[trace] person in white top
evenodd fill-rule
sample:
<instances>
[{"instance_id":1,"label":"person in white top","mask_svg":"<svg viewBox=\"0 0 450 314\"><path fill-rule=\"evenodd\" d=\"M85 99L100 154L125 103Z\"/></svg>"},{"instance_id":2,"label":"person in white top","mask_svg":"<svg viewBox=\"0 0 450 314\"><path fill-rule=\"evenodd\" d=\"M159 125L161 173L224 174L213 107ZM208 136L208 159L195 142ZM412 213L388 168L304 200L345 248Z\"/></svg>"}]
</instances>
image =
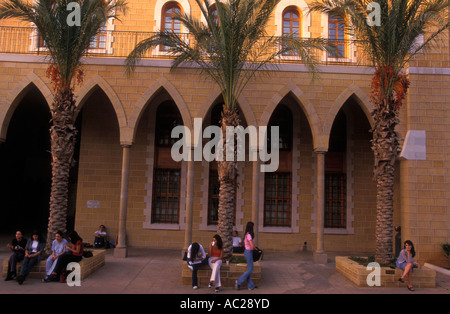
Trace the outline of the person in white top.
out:
<instances>
[{"instance_id":1,"label":"person in white top","mask_svg":"<svg viewBox=\"0 0 450 314\"><path fill-rule=\"evenodd\" d=\"M59 231L55 233L55 239L52 243L52 253L48 258L46 262L46 274L47 276L51 275L52 272L54 268L59 257L63 254L68 251L68 250L63 246L68 245L67 239L63 238L63 233Z\"/></svg>"},{"instance_id":2,"label":"person in white top","mask_svg":"<svg viewBox=\"0 0 450 314\"><path fill-rule=\"evenodd\" d=\"M188 247L187 254L187 260L188 268L192 270L192 285L193 289L198 289L198 280L197 276L198 268L204 265L208 265L208 260L206 256L205 252L201 244L194 242Z\"/></svg>"},{"instance_id":3,"label":"person in white top","mask_svg":"<svg viewBox=\"0 0 450 314\"><path fill-rule=\"evenodd\" d=\"M243 253L245 248L243 247L242 240L238 235L238 233L237 231L233 231L233 235L232 239L233 243L233 252L236 253Z\"/></svg>"},{"instance_id":4,"label":"person in white top","mask_svg":"<svg viewBox=\"0 0 450 314\"><path fill-rule=\"evenodd\" d=\"M100 225L98 230L94 233L95 238L94 239L94 246L98 248L99 247L104 247L106 244L106 238L107 234L106 232L106 228L104 225Z\"/></svg>"}]
</instances>

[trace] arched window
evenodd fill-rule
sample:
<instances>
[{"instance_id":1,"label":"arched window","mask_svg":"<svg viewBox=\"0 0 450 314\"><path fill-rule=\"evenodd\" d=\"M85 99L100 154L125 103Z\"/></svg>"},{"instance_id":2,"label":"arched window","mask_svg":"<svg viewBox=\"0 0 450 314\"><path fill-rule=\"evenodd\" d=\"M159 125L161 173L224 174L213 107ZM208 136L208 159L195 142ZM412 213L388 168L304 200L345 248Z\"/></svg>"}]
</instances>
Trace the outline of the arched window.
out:
<instances>
[{"instance_id":1,"label":"arched window","mask_svg":"<svg viewBox=\"0 0 450 314\"><path fill-rule=\"evenodd\" d=\"M330 137L330 141L329 150L325 158L325 201L324 224L324 228L346 228L347 212L347 186L346 163L347 137L347 123L345 113L340 111L334 123Z\"/></svg>"},{"instance_id":2,"label":"arched window","mask_svg":"<svg viewBox=\"0 0 450 314\"><path fill-rule=\"evenodd\" d=\"M171 31L177 34L181 34L181 22L173 18L178 14L179 14L183 11L182 10L180 6L177 2L169 2L164 5L162 15L162 25L161 29L165 31Z\"/></svg>"},{"instance_id":3,"label":"arched window","mask_svg":"<svg viewBox=\"0 0 450 314\"><path fill-rule=\"evenodd\" d=\"M289 108L284 105L279 105L272 116L268 127L269 133L272 126L279 126L279 143L280 153L279 151L280 166L276 172L269 172L265 173L264 190L264 226L281 227L291 227L291 222L292 208L291 204L292 194L292 164L291 160L293 129L293 124L292 113ZM268 147L271 147L270 140L271 136L268 133Z\"/></svg>"},{"instance_id":4,"label":"arched window","mask_svg":"<svg viewBox=\"0 0 450 314\"><path fill-rule=\"evenodd\" d=\"M301 22L301 17L300 12L297 7L293 6L290 6L283 11L283 35L292 35L295 37L300 37L301 29L300 20Z\"/></svg>"},{"instance_id":5,"label":"arched window","mask_svg":"<svg viewBox=\"0 0 450 314\"><path fill-rule=\"evenodd\" d=\"M295 38L299 38L301 33L301 16L300 12L297 7L293 6L289 6L283 11L282 16L282 32L283 36L289 35ZM290 51L284 54L293 57L299 54L295 51Z\"/></svg>"},{"instance_id":6,"label":"arched window","mask_svg":"<svg viewBox=\"0 0 450 314\"><path fill-rule=\"evenodd\" d=\"M345 23L344 19L340 16L336 15L329 15L328 20L328 38L331 44L333 44L333 49L329 53L329 57L336 58L346 58L345 47Z\"/></svg>"},{"instance_id":7,"label":"arched window","mask_svg":"<svg viewBox=\"0 0 450 314\"><path fill-rule=\"evenodd\" d=\"M170 156L171 145L177 140L171 138L171 132L174 127L182 124L182 119L176 106L173 102L169 101L161 104L158 109L156 116L155 139L155 164L153 178L153 193L151 217L151 223L179 223L179 218L180 194L181 164L174 161Z\"/></svg>"},{"instance_id":8,"label":"arched window","mask_svg":"<svg viewBox=\"0 0 450 314\"><path fill-rule=\"evenodd\" d=\"M177 16L175 15L182 13L181 7L176 1L172 1L167 3L163 6L162 12L161 29L163 31L167 31L172 32L181 36L181 22L173 17ZM161 50L166 51L170 49L167 47L161 47Z\"/></svg>"}]
</instances>

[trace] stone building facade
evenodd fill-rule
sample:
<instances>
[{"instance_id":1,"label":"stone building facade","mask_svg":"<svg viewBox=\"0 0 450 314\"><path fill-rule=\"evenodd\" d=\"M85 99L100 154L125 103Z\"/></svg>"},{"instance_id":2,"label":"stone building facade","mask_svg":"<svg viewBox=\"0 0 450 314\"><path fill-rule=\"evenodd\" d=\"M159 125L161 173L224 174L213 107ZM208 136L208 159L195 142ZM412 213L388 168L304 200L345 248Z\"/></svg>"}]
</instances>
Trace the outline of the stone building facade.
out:
<instances>
[{"instance_id":1,"label":"stone building facade","mask_svg":"<svg viewBox=\"0 0 450 314\"><path fill-rule=\"evenodd\" d=\"M174 161L170 157L170 128L180 123L193 131L195 118L202 118L204 128L217 120L221 102L220 90L194 67L171 70L171 59L163 49L157 49L140 62L131 78L125 74L124 59L138 41L163 27L178 27L170 18L170 10L178 9L199 16L200 12L193 0L170 1L162 0L137 1L129 0L129 13L120 21L109 21L93 46L92 54L84 60L85 79L76 89L79 133L78 161L71 180L71 224L88 243L99 224L105 224L113 240L121 229L126 231L126 246L184 249L191 240L207 244L216 231L216 206L217 190L215 164L205 161ZM333 37L340 45L335 54L321 53L320 77L314 81L296 55L284 56L277 68L253 79L238 100L243 126L279 125L284 145L280 152L280 166L275 173L259 172L260 163L247 159L238 163L238 182L234 228L242 233L248 220L257 223L257 245L266 250L301 250L306 242L307 250L354 253L373 252L375 247L376 185L372 177L373 157L370 147L371 110L370 87L373 72L349 39L339 36L339 22L320 14L308 14L308 0L281 0L272 20L269 33L279 35L287 31L296 31L303 37ZM434 48L416 57L407 70L411 81L411 87L401 112L401 123L398 130L402 138L402 151L396 164L394 224L402 227L401 238L414 241L420 261L444 263L440 245L450 239L449 175L450 163L450 53L448 36ZM18 228L25 218L44 227L49 204L27 199L26 195L42 195L48 186L50 162L45 131L52 102L52 91L46 72L48 64L37 35L30 25L10 20L0 22L0 187L2 202L3 229ZM189 40L181 26L179 32ZM43 145L33 145L35 138Z\"/></svg>"}]
</instances>

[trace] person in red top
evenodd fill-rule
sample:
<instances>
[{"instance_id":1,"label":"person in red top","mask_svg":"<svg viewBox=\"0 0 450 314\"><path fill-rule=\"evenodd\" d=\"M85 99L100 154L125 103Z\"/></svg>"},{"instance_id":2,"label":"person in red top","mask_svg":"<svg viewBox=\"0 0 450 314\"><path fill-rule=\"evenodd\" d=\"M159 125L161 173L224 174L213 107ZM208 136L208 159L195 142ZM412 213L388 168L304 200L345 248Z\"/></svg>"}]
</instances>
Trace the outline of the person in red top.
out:
<instances>
[{"instance_id":1,"label":"person in red top","mask_svg":"<svg viewBox=\"0 0 450 314\"><path fill-rule=\"evenodd\" d=\"M44 280L48 282L51 281L58 281L59 276L63 273L69 263L74 262L80 262L83 256L84 248L83 241L76 231L72 231L68 236L68 240L72 243L72 248L66 245L65 248L69 251L63 255L59 258L55 267L51 275Z\"/></svg>"},{"instance_id":2,"label":"person in red top","mask_svg":"<svg viewBox=\"0 0 450 314\"><path fill-rule=\"evenodd\" d=\"M223 252L223 243L221 238L217 233L213 238L213 239L209 246L209 252L210 256L208 261L209 265L212 270L211 279L210 277L209 289L215 284L215 292L219 292L221 287L220 274L220 269L222 264Z\"/></svg>"}]
</instances>

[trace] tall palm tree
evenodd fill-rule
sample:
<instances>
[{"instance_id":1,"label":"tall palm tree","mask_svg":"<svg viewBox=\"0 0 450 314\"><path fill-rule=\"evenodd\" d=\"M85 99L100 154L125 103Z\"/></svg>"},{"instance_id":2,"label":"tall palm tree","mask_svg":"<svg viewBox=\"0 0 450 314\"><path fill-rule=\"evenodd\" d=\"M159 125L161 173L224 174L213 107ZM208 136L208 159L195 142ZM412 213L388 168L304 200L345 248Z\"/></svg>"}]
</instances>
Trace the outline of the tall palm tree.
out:
<instances>
[{"instance_id":1,"label":"tall palm tree","mask_svg":"<svg viewBox=\"0 0 450 314\"><path fill-rule=\"evenodd\" d=\"M415 55L436 40L439 35L449 27L448 15L449 1L433 0L322 0L314 3L311 7L311 11L318 11L330 14L336 14L348 20L350 29L357 38L357 44L365 54L376 70L371 85L371 98L375 108L372 113L374 120L372 146L374 157L374 177L377 183L376 259L377 263L388 263L392 260L393 244L393 206L394 168L399 148L399 137L395 129L399 121L399 110L409 88L409 80L404 70ZM369 4L379 3L379 12L371 11ZM370 23L378 12L380 24Z\"/></svg>"},{"instance_id":2,"label":"tall palm tree","mask_svg":"<svg viewBox=\"0 0 450 314\"><path fill-rule=\"evenodd\" d=\"M221 121L221 127L224 135L228 126L235 127L240 124L237 108L237 99L249 81L259 72L270 69L279 56L290 51L295 51L309 67L312 73L316 70L312 49L317 48L321 49L325 46L323 40L316 39L306 40L299 39L294 35L288 35L279 37L271 36L266 32L268 23L271 16L280 0L231 0L225 1L195 0L206 23L188 13L179 14L174 18L179 20L190 33L191 43L185 42L181 36L171 31L160 31L153 36L140 42L130 54L126 60L127 71L131 72L135 68L137 61L143 57L147 51L158 46L166 47L175 58L171 67L175 68L187 63L195 64L220 87L224 102ZM218 171L220 188L219 197L218 233L223 240L225 256L230 257L232 253L232 244L233 214L235 194L236 161L228 161L218 162ZM223 156L226 156L226 146L224 145Z\"/></svg>"},{"instance_id":3,"label":"tall palm tree","mask_svg":"<svg viewBox=\"0 0 450 314\"><path fill-rule=\"evenodd\" d=\"M66 219L67 215L69 174L73 159L77 131L75 125L75 113L74 84L82 79L83 73L81 66L81 58L86 55L92 41L108 18L117 18L119 12L125 12L126 4L124 0L38 0L34 1L18 0L5 0L0 5L0 19L13 18L34 24L48 49L50 65L47 72L52 82L54 94L53 105L51 109L51 126L50 130L52 162L52 181L50 201L50 211L47 234L47 251L51 246L52 237L57 230L66 231ZM79 11L72 5L68 7L68 3L77 3ZM79 17L80 25L74 25ZM73 15L79 13L78 17Z\"/></svg>"}]
</instances>

